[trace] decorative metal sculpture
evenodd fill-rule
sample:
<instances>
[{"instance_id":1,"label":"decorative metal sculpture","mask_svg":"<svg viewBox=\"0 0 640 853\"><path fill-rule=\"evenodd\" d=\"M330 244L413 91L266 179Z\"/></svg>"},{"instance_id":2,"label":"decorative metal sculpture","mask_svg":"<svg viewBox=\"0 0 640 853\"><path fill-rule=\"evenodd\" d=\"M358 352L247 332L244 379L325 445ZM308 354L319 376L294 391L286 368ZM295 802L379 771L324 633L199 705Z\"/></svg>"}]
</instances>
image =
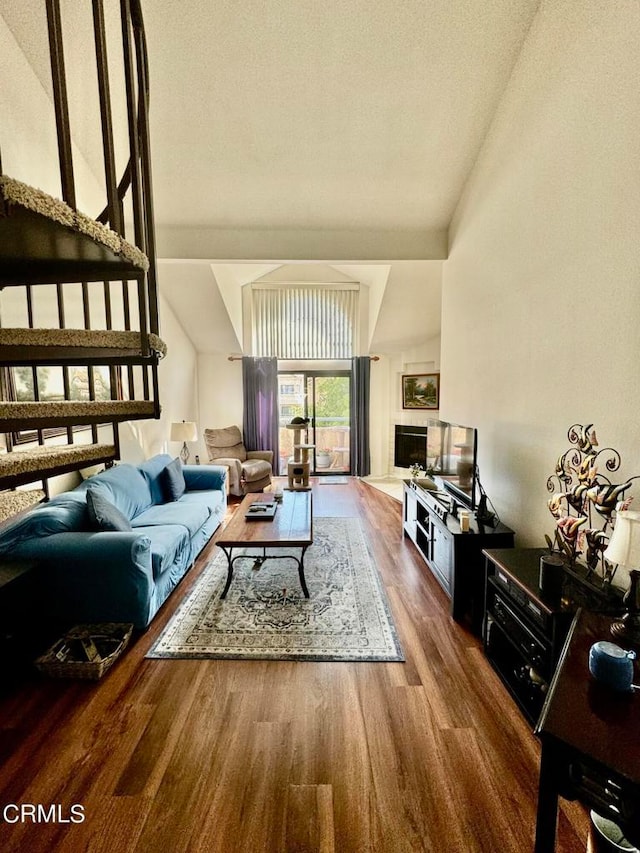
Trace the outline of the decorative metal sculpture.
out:
<instances>
[{"instance_id":1,"label":"decorative metal sculpture","mask_svg":"<svg viewBox=\"0 0 640 853\"><path fill-rule=\"evenodd\" d=\"M589 575L597 572L605 583L611 583L616 567L606 561L603 555L612 532L616 511L627 509L633 497L625 497L626 492L640 475L628 479L617 485L598 469L603 467L609 474L618 471L621 464L620 453L611 447L599 449L594 425L573 424L568 431L568 439L571 445L557 460L555 471L547 480L547 490L552 493L547 505L555 521L554 537L545 536L550 551L559 550L565 554L572 567L580 556L587 567Z\"/></svg>"}]
</instances>

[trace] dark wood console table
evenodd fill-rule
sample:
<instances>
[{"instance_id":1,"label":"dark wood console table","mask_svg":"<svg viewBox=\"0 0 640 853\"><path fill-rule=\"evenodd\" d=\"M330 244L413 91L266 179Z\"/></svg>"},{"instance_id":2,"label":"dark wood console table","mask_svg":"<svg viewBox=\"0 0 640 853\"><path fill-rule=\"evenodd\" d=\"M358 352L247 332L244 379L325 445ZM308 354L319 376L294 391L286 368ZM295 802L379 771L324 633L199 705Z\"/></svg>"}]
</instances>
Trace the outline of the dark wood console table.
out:
<instances>
[{"instance_id":1,"label":"dark wood console table","mask_svg":"<svg viewBox=\"0 0 640 853\"><path fill-rule=\"evenodd\" d=\"M572 624L535 732L540 738L542 744L535 849L535 853L552 853L555 849L558 798L576 799L622 827L631 843L640 846L640 691L621 695L597 683L589 673L588 664L589 649L594 642L610 638L609 628L613 618L580 609ZM637 665L634 681L638 681Z\"/></svg>"},{"instance_id":2,"label":"dark wood console table","mask_svg":"<svg viewBox=\"0 0 640 853\"><path fill-rule=\"evenodd\" d=\"M592 610L612 612L620 609L620 598L612 592L592 584L586 586L573 575L567 573L561 594L556 597L546 595L539 588L540 558L547 550L540 548L485 549L486 569L485 620L483 633L485 654L530 723L534 725L538 719L575 613L581 607Z\"/></svg>"}]
</instances>

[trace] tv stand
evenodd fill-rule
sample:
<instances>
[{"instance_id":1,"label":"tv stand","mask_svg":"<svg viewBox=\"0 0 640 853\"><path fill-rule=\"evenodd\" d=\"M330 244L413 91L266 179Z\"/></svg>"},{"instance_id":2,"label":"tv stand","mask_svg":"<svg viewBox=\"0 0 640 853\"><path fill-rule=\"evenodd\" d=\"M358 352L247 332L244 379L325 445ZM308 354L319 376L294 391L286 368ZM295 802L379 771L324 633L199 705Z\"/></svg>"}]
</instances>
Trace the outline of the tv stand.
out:
<instances>
[{"instance_id":1,"label":"tv stand","mask_svg":"<svg viewBox=\"0 0 640 853\"><path fill-rule=\"evenodd\" d=\"M449 496L421 486L413 480L403 480L403 532L415 545L431 572L451 601L451 615L458 621L469 620L473 631L480 636L484 610L484 559L481 551L486 548L514 548L514 531L499 522L492 528L481 526L472 516L469 532L462 532L458 518L449 510Z\"/></svg>"}]
</instances>

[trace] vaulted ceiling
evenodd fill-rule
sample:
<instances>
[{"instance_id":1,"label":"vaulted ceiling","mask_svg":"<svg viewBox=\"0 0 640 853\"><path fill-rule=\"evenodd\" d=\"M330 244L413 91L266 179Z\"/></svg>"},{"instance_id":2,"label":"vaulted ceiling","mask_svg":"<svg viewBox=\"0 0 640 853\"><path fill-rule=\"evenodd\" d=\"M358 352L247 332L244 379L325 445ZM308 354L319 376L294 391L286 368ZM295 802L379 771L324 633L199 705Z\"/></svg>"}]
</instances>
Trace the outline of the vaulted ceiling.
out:
<instances>
[{"instance_id":1,"label":"vaulted ceiling","mask_svg":"<svg viewBox=\"0 0 640 853\"><path fill-rule=\"evenodd\" d=\"M402 331L398 321L385 323L385 305L397 309L417 282L435 279L429 263L447 257L447 229L540 3L536 0L199 0L142 0L151 75L151 127L154 198L160 258L202 260L211 278L212 263L246 261L403 262L406 267L390 267L388 287L397 279L398 294L384 295L376 340L391 339ZM44 15L44 0L0 0L0 13L45 89L50 88L46 42L38 25ZM101 154L78 116L76 141L95 174L102 175ZM85 90L87 74L77 67L71 74L71 90ZM404 328L410 338L426 326L404 312ZM63 23L77 14L78 0L62 0ZM67 27L76 41L91 21ZM179 316L186 300L176 297L171 300ZM104 0L114 20L117 0ZM432 329L439 325L439 293L431 313L438 312ZM164 274L170 290L175 289L172 274ZM189 316L180 317L188 329Z\"/></svg>"},{"instance_id":2,"label":"vaulted ceiling","mask_svg":"<svg viewBox=\"0 0 640 853\"><path fill-rule=\"evenodd\" d=\"M174 256L194 254L209 239L208 257L440 258L446 250L446 229L510 76L539 0L269 0L155 0L144 4L153 85L152 118L155 200L161 236ZM169 238L166 226L191 230L191 236L175 230Z\"/></svg>"}]
</instances>

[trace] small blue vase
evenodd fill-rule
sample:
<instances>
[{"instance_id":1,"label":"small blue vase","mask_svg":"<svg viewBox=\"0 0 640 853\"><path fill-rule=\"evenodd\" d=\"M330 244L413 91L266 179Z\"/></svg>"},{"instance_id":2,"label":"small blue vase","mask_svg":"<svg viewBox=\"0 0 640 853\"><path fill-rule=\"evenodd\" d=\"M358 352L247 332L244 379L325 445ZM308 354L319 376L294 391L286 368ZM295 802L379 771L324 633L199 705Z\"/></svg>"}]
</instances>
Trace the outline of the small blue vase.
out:
<instances>
[{"instance_id":1,"label":"small blue vase","mask_svg":"<svg viewBox=\"0 0 640 853\"><path fill-rule=\"evenodd\" d=\"M632 688L634 670L633 661L637 654L633 651L628 651L613 643L606 641L598 641L591 646L589 654L589 670L597 681L619 692L630 692Z\"/></svg>"}]
</instances>

